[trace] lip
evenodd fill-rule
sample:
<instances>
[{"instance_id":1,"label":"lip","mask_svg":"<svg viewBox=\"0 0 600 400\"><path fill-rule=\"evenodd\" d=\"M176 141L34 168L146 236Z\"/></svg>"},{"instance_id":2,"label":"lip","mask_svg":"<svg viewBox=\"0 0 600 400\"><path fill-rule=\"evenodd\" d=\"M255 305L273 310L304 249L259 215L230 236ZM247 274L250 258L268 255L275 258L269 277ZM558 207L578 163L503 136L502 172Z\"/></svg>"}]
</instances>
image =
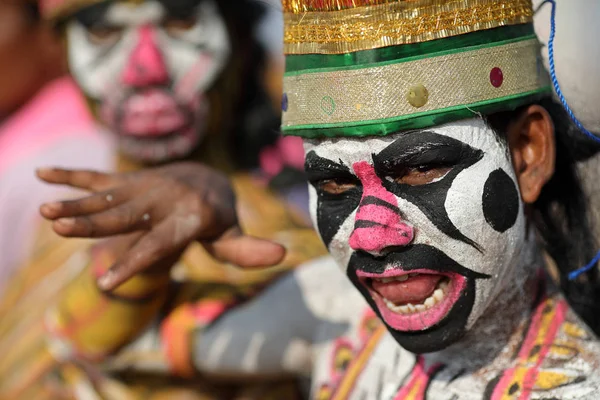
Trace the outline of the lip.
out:
<instances>
[{"instance_id":1,"label":"lip","mask_svg":"<svg viewBox=\"0 0 600 400\"><path fill-rule=\"evenodd\" d=\"M396 330L409 332L422 331L430 328L441 322L448 314L460 298L466 287L467 278L455 272L442 272L425 269L420 269L404 270L400 268L389 268L381 274L364 272L360 270L355 271L359 282L366 288L379 310L382 317L389 326ZM408 315L400 314L389 309L385 303L383 297L368 284L368 279L378 279L400 277L414 273L423 274L437 275L449 278L449 284L442 301L426 311L418 312Z\"/></svg>"}]
</instances>

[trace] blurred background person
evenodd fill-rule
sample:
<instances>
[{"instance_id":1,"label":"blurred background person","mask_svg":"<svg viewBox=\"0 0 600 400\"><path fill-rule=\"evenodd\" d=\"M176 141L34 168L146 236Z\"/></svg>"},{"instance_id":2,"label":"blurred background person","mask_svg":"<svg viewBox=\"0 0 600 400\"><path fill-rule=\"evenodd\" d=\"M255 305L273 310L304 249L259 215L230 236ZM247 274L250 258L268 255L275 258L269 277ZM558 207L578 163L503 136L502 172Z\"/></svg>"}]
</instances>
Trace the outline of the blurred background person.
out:
<instances>
[{"instance_id":1,"label":"blurred background person","mask_svg":"<svg viewBox=\"0 0 600 400\"><path fill-rule=\"evenodd\" d=\"M260 150L277 144L279 136L281 89L267 90L270 54L258 40L265 4L255 0L103 0L43 0L43 16L53 22L65 39L69 69L95 115L116 142L115 163L96 172L49 168L37 172L47 182L89 190L92 195L78 200L47 203L41 207L42 214L53 222L54 231L67 238L109 238L95 243L57 237L50 229L41 232L30 261L13 278L0 302L0 352L6 352L0 363L0 398L73 398L81 389L107 399L171 398L265 398L276 389L285 392L273 398L293 399L296 392L295 382L283 381L281 386L257 382L219 385L198 375L190 355L197 336L210 323L263 290L266 286L303 262L326 253L315 231L294 207L266 186L270 179L261 175ZM268 270L244 272L235 266L277 266Z\"/></svg>"},{"instance_id":2,"label":"blurred background person","mask_svg":"<svg viewBox=\"0 0 600 400\"><path fill-rule=\"evenodd\" d=\"M35 168L47 164L81 168L106 168L110 159L110 144L93 126L91 117L83 98L70 78L66 76L65 59L61 41L53 29L41 20L37 2L25 0L7 0L0 2L0 255L0 294L7 279L31 249L33 233L40 219L38 209L41 204L65 192L60 189L40 182L34 175Z\"/></svg>"}]
</instances>

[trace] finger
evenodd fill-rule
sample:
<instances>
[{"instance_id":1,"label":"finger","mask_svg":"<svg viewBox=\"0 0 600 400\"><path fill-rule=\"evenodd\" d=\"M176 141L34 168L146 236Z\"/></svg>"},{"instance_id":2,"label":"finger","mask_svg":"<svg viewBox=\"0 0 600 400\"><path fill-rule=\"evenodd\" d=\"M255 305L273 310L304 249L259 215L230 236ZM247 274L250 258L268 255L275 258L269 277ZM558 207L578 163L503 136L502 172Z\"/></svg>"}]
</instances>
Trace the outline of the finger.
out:
<instances>
[{"instance_id":1,"label":"finger","mask_svg":"<svg viewBox=\"0 0 600 400\"><path fill-rule=\"evenodd\" d=\"M286 254L285 248L281 245L270 241L249 236L242 234L239 228L234 228L232 231L212 243L204 242L204 246L211 255L220 261L229 263L244 268L257 268L273 266L279 264L284 258Z\"/></svg>"},{"instance_id":2,"label":"finger","mask_svg":"<svg viewBox=\"0 0 600 400\"><path fill-rule=\"evenodd\" d=\"M132 192L131 186L126 186L120 188L99 193L76 200L72 200L46 203L40 207L40 212L45 219L54 220L61 218L84 216L99 213L118 206L130 200Z\"/></svg>"},{"instance_id":3,"label":"finger","mask_svg":"<svg viewBox=\"0 0 600 400\"><path fill-rule=\"evenodd\" d=\"M77 188L92 191L100 191L107 190L117 185L120 181L118 175L89 170L73 170L57 168L41 168L36 171L38 177L47 183L68 185Z\"/></svg>"},{"instance_id":4,"label":"finger","mask_svg":"<svg viewBox=\"0 0 600 400\"><path fill-rule=\"evenodd\" d=\"M172 256L184 250L187 245L193 241L193 236L175 238L174 234L177 228L173 219L167 219L155 227L138 241L106 274L99 278L98 284L101 289L107 291L113 290L126 281L138 273L152 269L158 265L165 268L169 268L176 262L177 258ZM163 264L165 260L171 261Z\"/></svg>"},{"instance_id":5,"label":"finger","mask_svg":"<svg viewBox=\"0 0 600 400\"><path fill-rule=\"evenodd\" d=\"M100 238L129 233L141 230L150 229L153 223L157 223L150 211L150 205L146 198L132 200L121 205L96 214L84 216L64 218L57 219L53 224L53 228L56 233L64 237L93 238Z\"/></svg>"}]
</instances>

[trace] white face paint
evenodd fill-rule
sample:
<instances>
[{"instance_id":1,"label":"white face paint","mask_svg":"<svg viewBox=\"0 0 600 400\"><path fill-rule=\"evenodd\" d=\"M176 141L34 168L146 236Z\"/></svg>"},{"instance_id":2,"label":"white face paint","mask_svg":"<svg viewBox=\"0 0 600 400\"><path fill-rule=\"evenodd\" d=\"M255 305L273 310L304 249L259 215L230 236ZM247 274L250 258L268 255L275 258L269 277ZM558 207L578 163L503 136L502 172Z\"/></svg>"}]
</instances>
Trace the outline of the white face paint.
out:
<instances>
[{"instance_id":1,"label":"white face paint","mask_svg":"<svg viewBox=\"0 0 600 400\"><path fill-rule=\"evenodd\" d=\"M414 352L437 351L455 341L470 328L492 302L518 275L516 269L525 238L525 219L514 173L506 145L500 143L493 131L482 120L466 120L420 131L406 132L380 138L352 139L348 138L305 141L306 166L311 185L311 212L314 222L331 253L372 306L382 317L400 344Z\"/></svg>"},{"instance_id":2,"label":"white face paint","mask_svg":"<svg viewBox=\"0 0 600 400\"><path fill-rule=\"evenodd\" d=\"M137 5L118 1L104 2L81 11L68 23L67 30L70 69L87 96L94 102L101 120L114 132L119 135L122 150L131 157L145 162L157 162L184 157L199 145L204 133L209 107L205 94L223 70L230 56L231 48L226 25L214 0L189 0L183 6L181 1L176 5L167 1L149 0Z\"/></svg>"}]
</instances>

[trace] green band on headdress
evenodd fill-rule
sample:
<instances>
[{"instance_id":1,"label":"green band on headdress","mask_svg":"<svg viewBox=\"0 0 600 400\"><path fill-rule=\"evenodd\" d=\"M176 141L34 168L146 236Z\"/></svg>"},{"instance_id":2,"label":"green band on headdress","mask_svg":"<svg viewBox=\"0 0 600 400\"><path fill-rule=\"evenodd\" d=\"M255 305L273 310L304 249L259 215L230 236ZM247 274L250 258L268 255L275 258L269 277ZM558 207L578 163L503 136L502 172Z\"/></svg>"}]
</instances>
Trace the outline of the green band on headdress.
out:
<instances>
[{"instance_id":1,"label":"green band on headdress","mask_svg":"<svg viewBox=\"0 0 600 400\"><path fill-rule=\"evenodd\" d=\"M478 113L490 113L511 109L536 100L551 90L539 56L539 44L529 22L483 30L471 29L471 33L456 35L428 41L418 40L414 43L380 47L339 54L327 51L323 54L288 54L284 81L283 120L282 129L284 134L306 137L356 136L387 135L401 130L423 128L459 119L469 118ZM477 0L451 0L445 1L419 0L405 3L415 7L429 7L435 13L435 4L442 8L451 2L454 8L460 2L465 10ZM523 0L505 1L483 0L490 8L500 3L518 3L522 6ZM361 8L357 7L352 15L360 15Z\"/></svg>"}]
</instances>

